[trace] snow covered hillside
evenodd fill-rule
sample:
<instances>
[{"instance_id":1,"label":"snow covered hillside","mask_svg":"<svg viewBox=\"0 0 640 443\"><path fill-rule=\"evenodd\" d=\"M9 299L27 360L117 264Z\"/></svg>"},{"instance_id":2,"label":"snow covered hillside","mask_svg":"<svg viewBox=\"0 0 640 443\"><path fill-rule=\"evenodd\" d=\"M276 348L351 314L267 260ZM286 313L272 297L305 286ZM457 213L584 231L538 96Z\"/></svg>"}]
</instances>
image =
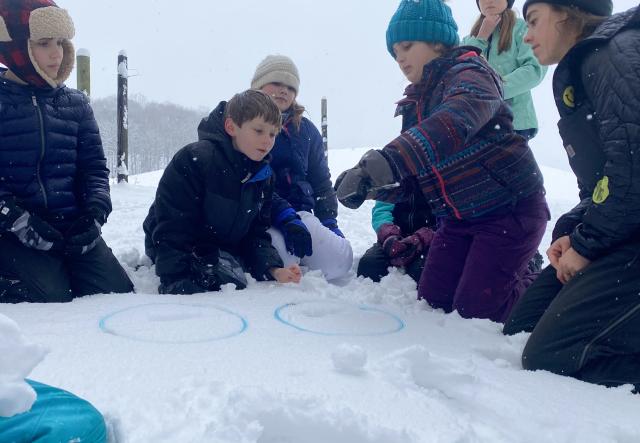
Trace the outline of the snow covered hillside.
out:
<instances>
[{"instance_id":1,"label":"snow covered hillside","mask_svg":"<svg viewBox=\"0 0 640 443\"><path fill-rule=\"evenodd\" d=\"M640 441L640 399L626 387L608 389L543 372L532 373L521 370L520 353L528 336L503 337L500 325L486 320L463 320L456 313L447 315L416 301L416 286L410 278L396 271L379 283L354 278L342 286L329 285L318 273L307 273L299 285L251 282L247 290L184 296L157 295L158 279L149 267L134 268L144 262L142 222L153 199L160 172L131 177L129 184L112 185L113 210L103 234L136 285L137 294L91 296L66 304L34 304L0 305L0 312L15 321L28 341L46 347L50 351L29 376L33 379L67 389L92 402L105 415L113 442L327 443L508 442L609 442L632 443ZM547 166L543 170L553 217L540 251L545 251L555 219L578 201L573 175ZM356 212L340 207L339 225L353 244L356 261L375 239L370 223L370 202ZM334 176L355 163L366 149L330 151L330 164ZM19 343L16 327L3 323L0 333L8 330ZM42 353L38 345L30 353Z\"/></svg>"}]
</instances>

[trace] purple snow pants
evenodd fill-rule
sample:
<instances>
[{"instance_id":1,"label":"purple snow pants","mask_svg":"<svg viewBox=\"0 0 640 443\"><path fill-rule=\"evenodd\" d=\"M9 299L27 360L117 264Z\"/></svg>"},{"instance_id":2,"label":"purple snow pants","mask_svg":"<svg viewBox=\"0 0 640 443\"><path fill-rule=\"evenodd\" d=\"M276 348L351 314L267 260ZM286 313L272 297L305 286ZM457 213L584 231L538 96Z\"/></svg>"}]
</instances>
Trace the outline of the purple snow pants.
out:
<instances>
[{"instance_id":1,"label":"purple snow pants","mask_svg":"<svg viewBox=\"0 0 640 443\"><path fill-rule=\"evenodd\" d=\"M528 269L528 263L538 248L550 216L544 195L536 194L521 201L509 212L468 220L442 219L432 241L418 287L418 298L426 300L432 307L443 309L446 313L456 310L464 318L485 318L495 321L504 322L515 303L535 278Z\"/></svg>"}]
</instances>

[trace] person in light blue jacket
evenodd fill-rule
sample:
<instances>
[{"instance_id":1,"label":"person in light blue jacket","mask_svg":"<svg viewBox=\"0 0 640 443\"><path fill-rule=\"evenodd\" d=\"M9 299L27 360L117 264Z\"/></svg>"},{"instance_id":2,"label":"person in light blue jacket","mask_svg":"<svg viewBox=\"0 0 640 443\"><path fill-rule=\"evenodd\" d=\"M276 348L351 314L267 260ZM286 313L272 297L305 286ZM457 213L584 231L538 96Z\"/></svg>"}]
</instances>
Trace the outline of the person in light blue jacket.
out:
<instances>
[{"instance_id":1,"label":"person in light blue jacket","mask_svg":"<svg viewBox=\"0 0 640 443\"><path fill-rule=\"evenodd\" d=\"M527 26L523 19L517 17L512 8L514 0L475 0L481 12L469 35L463 39L462 44L476 47L480 49L492 68L499 73L503 80L504 98L511 107L514 115L513 123L515 131L527 139L533 138L537 134L538 124L531 92L543 79L548 68L540 64L534 54L530 45L524 42L524 37L527 31Z\"/></svg>"}]
</instances>

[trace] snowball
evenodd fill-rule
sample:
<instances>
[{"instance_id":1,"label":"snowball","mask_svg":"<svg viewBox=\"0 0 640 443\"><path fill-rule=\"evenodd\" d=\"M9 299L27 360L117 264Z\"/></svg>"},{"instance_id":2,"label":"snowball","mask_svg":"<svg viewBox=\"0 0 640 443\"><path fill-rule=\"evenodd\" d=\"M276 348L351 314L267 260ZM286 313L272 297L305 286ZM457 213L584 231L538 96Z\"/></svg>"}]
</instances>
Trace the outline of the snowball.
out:
<instances>
[{"instance_id":1,"label":"snowball","mask_svg":"<svg viewBox=\"0 0 640 443\"><path fill-rule=\"evenodd\" d=\"M349 374L354 374L361 373L367 361L367 353L363 348L357 345L342 343L332 353L333 364L336 371Z\"/></svg>"}]
</instances>

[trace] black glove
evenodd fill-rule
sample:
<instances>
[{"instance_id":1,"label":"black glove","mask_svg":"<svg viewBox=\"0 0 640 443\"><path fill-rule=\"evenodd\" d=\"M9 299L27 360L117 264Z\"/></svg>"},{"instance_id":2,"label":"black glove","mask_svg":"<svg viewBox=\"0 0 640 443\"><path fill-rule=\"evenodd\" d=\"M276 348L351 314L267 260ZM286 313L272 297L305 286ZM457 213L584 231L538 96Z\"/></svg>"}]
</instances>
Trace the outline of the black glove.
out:
<instances>
[{"instance_id":1,"label":"black glove","mask_svg":"<svg viewBox=\"0 0 640 443\"><path fill-rule=\"evenodd\" d=\"M158 289L160 294L190 294L206 292L206 290L195 283L193 281L190 277L184 277L171 281L162 281Z\"/></svg>"},{"instance_id":2,"label":"black glove","mask_svg":"<svg viewBox=\"0 0 640 443\"><path fill-rule=\"evenodd\" d=\"M278 217L275 224L278 229L282 232L284 238L287 251L292 254L300 258L313 255L311 236L308 229L293 208L289 207L282 211Z\"/></svg>"},{"instance_id":3,"label":"black glove","mask_svg":"<svg viewBox=\"0 0 640 443\"><path fill-rule=\"evenodd\" d=\"M199 248L195 248L192 255L191 272L195 283L208 291L215 291L220 290L221 286L229 283L233 283L237 289L245 289L247 285L247 281L243 268L236 258L226 251L213 247L208 249Z\"/></svg>"},{"instance_id":4,"label":"black glove","mask_svg":"<svg viewBox=\"0 0 640 443\"><path fill-rule=\"evenodd\" d=\"M45 221L23 209L19 206L11 199L0 200L0 229L11 232L18 238L21 243L30 248L44 251L55 250L61 250L64 245L64 240L62 234Z\"/></svg>"},{"instance_id":5,"label":"black glove","mask_svg":"<svg viewBox=\"0 0 640 443\"><path fill-rule=\"evenodd\" d=\"M386 188L396 186L396 180L392 169L389 163L379 150L369 150L360 160L355 167L343 172L337 179L334 188L336 191L338 200L345 206L352 209L359 208L366 199L376 199L376 192Z\"/></svg>"},{"instance_id":6,"label":"black glove","mask_svg":"<svg viewBox=\"0 0 640 443\"><path fill-rule=\"evenodd\" d=\"M81 217L75 221L67 231L65 235L66 240L65 253L76 256L85 254L93 249L101 239L101 225L94 216L89 214Z\"/></svg>"}]
</instances>

